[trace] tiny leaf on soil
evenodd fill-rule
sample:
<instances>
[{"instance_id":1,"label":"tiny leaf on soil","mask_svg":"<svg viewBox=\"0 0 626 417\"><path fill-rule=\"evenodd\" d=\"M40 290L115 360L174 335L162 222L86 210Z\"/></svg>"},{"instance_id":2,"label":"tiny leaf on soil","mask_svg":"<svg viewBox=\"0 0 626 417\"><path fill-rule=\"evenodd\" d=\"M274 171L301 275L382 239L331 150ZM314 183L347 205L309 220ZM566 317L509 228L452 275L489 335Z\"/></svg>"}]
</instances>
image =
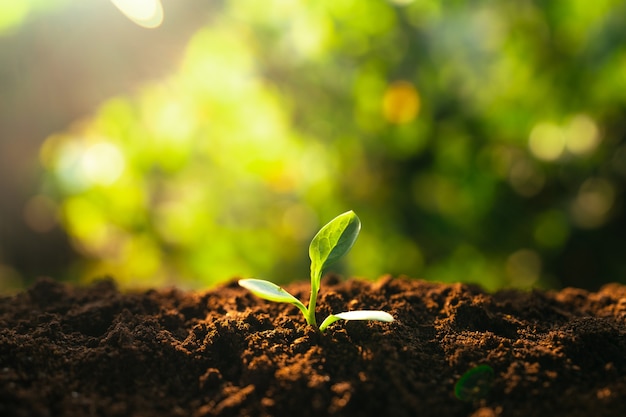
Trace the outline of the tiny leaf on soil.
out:
<instances>
[{"instance_id":1,"label":"tiny leaf on soil","mask_svg":"<svg viewBox=\"0 0 626 417\"><path fill-rule=\"evenodd\" d=\"M373 310L360 310L356 311L351 311L334 314L329 315L322 323L320 326L320 331L324 331L328 326L336 321L341 320L371 320L387 322L393 322L394 318L390 314L383 311Z\"/></svg>"},{"instance_id":2,"label":"tiny leaf on soil","mask_svg":"<svg viewBox=\"0 0 626 417\"><path fill-rule=\"evenodd\" d=\"M373 320L387 322L393 322L394 320L392 315L383 311L373 310L358 310L356 311L349 311L336 314L334 315L340 319L347 320Z\"/></svg>"},{"instance_id":3,"label":"tiny leaf on soil","mask_svg":"<svg viewBox=\"0 0 626 417\"><path fill-rule=\"evenodd\" d=\"M270 301L290 303L295 305L302 310L306 311L306 307L302 303L302 302L282 288L271 282L258 279L243 279L238 281L239 285L247 289L257 296Z\"/></svg>"},{"instance_id":4,"label":"tiny leaf on soil","mask_svg":"<svg viewBox=\"0 0 626 417\"><path fill-rule=\"evenodd\" d=\"M492 386L495 377L494 370L488 365L480 365L471 369L461 376L459 380L455 385L455 395L459 400L466 401L473 401L485 398Z\"/></svg>"}]
</instances>

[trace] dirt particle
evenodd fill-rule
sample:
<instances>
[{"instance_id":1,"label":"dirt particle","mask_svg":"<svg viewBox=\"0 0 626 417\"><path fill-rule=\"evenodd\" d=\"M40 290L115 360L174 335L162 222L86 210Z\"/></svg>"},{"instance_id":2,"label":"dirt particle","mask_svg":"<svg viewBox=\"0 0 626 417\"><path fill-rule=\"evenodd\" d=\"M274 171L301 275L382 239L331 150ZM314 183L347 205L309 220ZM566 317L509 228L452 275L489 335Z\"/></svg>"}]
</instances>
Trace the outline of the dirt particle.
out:
<instances>
[{"instance_id":1,"label":"dirt particle","mask_svg":"<svg viewBox=\"0 0 626 417\"><path fill-rule=\"evenodd\" d=\"M209 368L199 377L199 385L201 389L205 389L210 390L215 389L219 385L222 380L222 376L219 369L213 368Z\"/></svg>"}]
</instances>

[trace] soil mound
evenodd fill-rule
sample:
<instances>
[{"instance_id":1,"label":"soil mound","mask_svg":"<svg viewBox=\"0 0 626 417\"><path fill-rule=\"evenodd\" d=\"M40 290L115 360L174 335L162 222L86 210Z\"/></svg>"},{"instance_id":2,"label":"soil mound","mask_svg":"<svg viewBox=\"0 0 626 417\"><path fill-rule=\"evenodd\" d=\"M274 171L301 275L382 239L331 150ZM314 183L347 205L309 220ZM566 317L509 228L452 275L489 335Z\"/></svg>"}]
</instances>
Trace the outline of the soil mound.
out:
<instances>
[{"instance_id":1,"label":"soil mound","mask_svg":"<svg viewBox=\"0 0 626 417\"><path fill-rule=\"evenodd\" d=\"M475 286L458 284L448 285L385 276L374 283L326 276L318 300L318 321L330 314L353 309L381 309L389 312L397 319L392 323L368 322L336 322L322 335L309 326L296 307L259 300L234 282L206 292L185 292L174 289L121 293L109 279L81 289L44 278L24 293L0 299L0 415L17 417L72 416L470 416L626 416L626 286L610 284L595 292L573 289L544 292L502 291L490 294ZM309 284L292 284L285 288L302 300L308 299Z\"/></svg>"}]
</instances>

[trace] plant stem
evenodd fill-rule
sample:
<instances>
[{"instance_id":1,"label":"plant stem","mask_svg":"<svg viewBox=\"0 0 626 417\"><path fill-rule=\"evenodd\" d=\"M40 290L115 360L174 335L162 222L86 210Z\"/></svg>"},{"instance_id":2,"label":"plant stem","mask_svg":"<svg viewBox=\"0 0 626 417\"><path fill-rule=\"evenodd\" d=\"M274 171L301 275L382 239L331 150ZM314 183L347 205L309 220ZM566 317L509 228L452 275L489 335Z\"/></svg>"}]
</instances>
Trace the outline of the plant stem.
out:
<instances>
[{"instance_id":1,"label":"plant stem","mask_svg":"<svg viewBox=\"0 0 626 417\"><path fill-rule=\"evenodd\" d=\"M308 324L317 327L317 325L315 313L317 296L319 291L319 285L316 284L321 280L312 278L311 281L311 289L310 298L308 306L307 316L306 317ZM322 274L316 271L311 276L315 277Z\"/></svg>"},{"instance_id":2,"label":"plant stem","mask_svg":"<svg viewBox=\"0 0 626 417\"><path fill-rule=\"evenodd\" d=\"M312 287L308 308L307 315L306 319L309 325L311 325L317 327L316 319L315 314L317 291L314 291Z\"/></svg>"}]
</instances>

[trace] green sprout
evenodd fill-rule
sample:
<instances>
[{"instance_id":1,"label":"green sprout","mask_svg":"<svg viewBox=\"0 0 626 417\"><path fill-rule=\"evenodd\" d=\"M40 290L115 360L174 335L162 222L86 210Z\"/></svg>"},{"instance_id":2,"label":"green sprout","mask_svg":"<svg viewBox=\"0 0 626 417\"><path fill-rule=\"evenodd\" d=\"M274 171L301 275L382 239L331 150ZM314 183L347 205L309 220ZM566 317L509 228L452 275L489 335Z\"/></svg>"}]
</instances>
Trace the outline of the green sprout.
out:
<instances>
[{"instance_id":1,"label":"green sprout","mask_svg":"<svg viewBox=\"0 0 626 417\"><path fill-rule=\"evenodd\" d=\"M471 369L464 373L455 385L455 395L459 400L466 401L472 401L481 399L486 397L492 386L495 376L493 368L488 365L480 365Z\"/></svg>"},{"instance_id":2,"label":"green sprout","mask_svg":"<svg viewBox=\"0 0 626 417\"><path fill-rule=\"evenodd\" d=\"M294 304L303 314L308 324L317 327L315 312L317 297L320 287L322 275L326 267L342 258L352 247L360 231L361 225L359 218L353 211L349 211L336 217L323 227L314 237L309 247L309 256L311 260L311 290L308 309L302 302L282 288L269 281L257 279L245 279L239 280L239 285L247 289L257 296L270 301ZM323 332L331 324L339 320L372 320L390 322L394 320L390 314L382 311L374 310L358 310L329 315L319 326L319 330Z\"/></svg>"}]
</instances>

